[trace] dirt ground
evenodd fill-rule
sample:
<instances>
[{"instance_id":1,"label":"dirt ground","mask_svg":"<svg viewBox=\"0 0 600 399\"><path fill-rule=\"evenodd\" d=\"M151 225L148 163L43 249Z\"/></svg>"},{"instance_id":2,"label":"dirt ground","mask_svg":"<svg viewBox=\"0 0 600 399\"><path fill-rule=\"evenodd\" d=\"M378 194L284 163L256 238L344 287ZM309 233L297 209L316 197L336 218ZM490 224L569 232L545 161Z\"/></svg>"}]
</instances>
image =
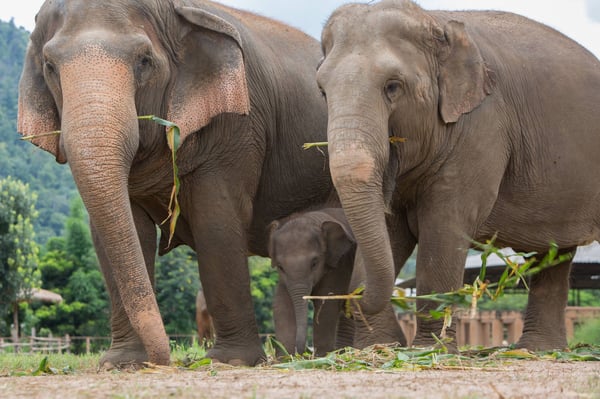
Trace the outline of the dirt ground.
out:
<instances>
[{"instance_id":1,"label":"dirt ground","mask_svg":"<svg viewBox=\"0 0 600 399\"><path fill-rule=\"evenodd\" d=\"M124 372L78 373L71 375L12 377L0 377L0 397L4 399L21 398L65 399L70 398L109 398L113 399L146 398L228 398L245 399L292 398L302 399L351 398L387 399L396 398L501 398L600 398L600 362L564 362L536 360L513 360L492 367L476 368L386 372L358 371L333 371L311 370L293 371L268 368L236 368L221 366L195 371L170 368L151 369L135 372Z\"/></svg>"}]
</instances>

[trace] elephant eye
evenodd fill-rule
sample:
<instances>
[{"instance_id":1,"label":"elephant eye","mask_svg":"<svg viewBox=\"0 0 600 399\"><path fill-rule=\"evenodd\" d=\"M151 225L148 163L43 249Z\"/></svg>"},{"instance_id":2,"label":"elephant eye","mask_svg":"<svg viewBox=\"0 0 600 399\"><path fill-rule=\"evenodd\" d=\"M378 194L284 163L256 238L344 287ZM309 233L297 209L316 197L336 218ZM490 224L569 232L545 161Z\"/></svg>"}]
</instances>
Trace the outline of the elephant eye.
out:
<instances>
[{"instance_id":1,"label":"elephant eye","mask_svg":"<svg viewBox=\"0 0 600 399\"><path fill-rule=\"evenodd\" d=\"M394 102L402 93L404 86L402 82L398 80L389 80L385 85L384 90L386 98L391 102Z\"/></svg>"},{"instance_id":2,"label":"elephant eye","mask_svg":"<svg viewBox=\"0 0 600 399\"><path fill-rule=\"evenodd\" d=\"M326 101L327 98L326 93L322 87L320 85L319 88L321 94Z\"/></svg>"},{"instance_id":3,"label":"elephant eye","mask_svg":"<svg viewBox=\"0 0 600 399\"><path fill-rule=\"evenodd\" d=\"M148 56L143 56L140 60L139 62L141 67L147 67L152 65L152 59Z\"/></svg>"},{"instance_id":4,"label":"elephant eye","mask_svg":"<svg viewBox=\"0 0 600 399\"><path fill-rule=\"evenodd\" d=\"M45 61L44 65L44 69L47 74L54 74L56 70L54 64L49 61Z\"/></svg>"},{"instance_id":5,"label":"elephant eye","mask_svg":"<svg viewBox=\"0 0 600 399\"><path fill-rule=\"evenodd\" d=\"M135 67L135 74L140 84L144 83L148 78L151 70L154 65L154 62L151 56L147 54L140 56L137 61Z\"/></svg>"},{"instance_id":6,"label":"elephant eye","mask_svg":"<svg viewBox=\"0 0 600 399\"><path fill-rule=\"evenodd\" d=\"M318 258L313 258L311 262L311 269L315 270L314 269L318 266Z\"/></svg>"}]
</instances>

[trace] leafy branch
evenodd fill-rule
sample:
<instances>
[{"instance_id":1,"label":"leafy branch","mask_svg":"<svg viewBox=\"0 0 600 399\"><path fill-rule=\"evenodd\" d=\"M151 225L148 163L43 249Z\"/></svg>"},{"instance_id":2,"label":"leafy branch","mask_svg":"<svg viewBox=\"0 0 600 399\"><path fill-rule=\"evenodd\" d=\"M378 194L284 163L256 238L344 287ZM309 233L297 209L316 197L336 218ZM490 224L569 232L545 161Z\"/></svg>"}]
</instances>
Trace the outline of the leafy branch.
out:
<instances>
[{"instance_id":1,"label":"leafy branch","mask_svg":"<svg viewBox=\"0 0 600 399\"><path fill-rule=\"evenodd\" d=\"M481 251L482 264L480 273L472 284L464 284L462 288L444 293L435 293L406 297L405 290L396 287L390 300L392 304L404 310L410 311L421 317L435 319L443 318L444 322L440 337L445 338L446 328L450 326L452 321L452 311L454 307L469 307L473 318L477 309L478 300L486 296L493 301L503 295L506 289L517 287L521 282L528 291L527 278L536 274L543 270L557 265L571 258L571 254L558 255L558 246L552 242L547 253L539 262L535 256L536 252L524 253L517 253L506 255L494 245L496 235L484 243L473 242L474 248ZM322 296L305 296L304 299L316 299L323 300L340 299L345 300L345 314L349 318L355 308L355 313L362 314L358 300L362 298L363 286L348 295ZM505 268L498 282L491 283L486 277L488 258L492 255L496 255L504 262ZM415 307L418 299L430 300L440 304L437 308L430 310L428 314L420 314Z\"/></svg>"}]
</instances>

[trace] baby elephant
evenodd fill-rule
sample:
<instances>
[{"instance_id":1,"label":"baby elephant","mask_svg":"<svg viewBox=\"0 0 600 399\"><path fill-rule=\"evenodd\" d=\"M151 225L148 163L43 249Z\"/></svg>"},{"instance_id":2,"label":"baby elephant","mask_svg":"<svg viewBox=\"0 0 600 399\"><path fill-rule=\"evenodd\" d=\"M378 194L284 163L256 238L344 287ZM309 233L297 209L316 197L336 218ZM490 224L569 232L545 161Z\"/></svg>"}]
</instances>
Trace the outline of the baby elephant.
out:
<instances>
[{"instance_id":1,"label":"baby elephant","mask_svg":"<svg viewBox=\"0 0 600 399\"><path fill-rule=\"evenodd\" d=\"M273 312L276 336L290 354L304 352L306 343L308 304L302 297L307 295L322 296L333 294L346 294L350 283L356 247L355 240L341 208L327 208L319 210L300 213L272 222L269 229L269 252L273 266L278 269L279 279L275 294ZM313 344L316 356L321 356L336 348L352 344L352 332L338 332L339 319L344 317L340 312L344 302L340 300L314 300Z\"/></svg>"}]
</instances>

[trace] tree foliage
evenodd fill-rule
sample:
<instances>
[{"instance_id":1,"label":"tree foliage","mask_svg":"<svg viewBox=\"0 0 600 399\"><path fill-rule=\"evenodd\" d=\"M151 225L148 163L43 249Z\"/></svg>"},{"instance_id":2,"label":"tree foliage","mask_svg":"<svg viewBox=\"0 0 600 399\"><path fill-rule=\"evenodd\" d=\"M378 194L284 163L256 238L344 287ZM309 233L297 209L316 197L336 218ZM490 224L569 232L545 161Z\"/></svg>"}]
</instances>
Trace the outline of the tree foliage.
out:
<instances>
[{"instance_id":1,"label":"tree foliage","mask_svg":"<svg viewBox=\"0 0 600 399\"><path fill-rule=\"evenodd\" d=\"M18 84L21 74L26 47L28 42L29 32L22 28L17 28L13 21L7 22L0 21L0 178L12 176L28 184L31 190L39 194L36 207L40 216L33 222L38 242L43 245L51 237L61 235L69 212L69 201L76 193L75 186L68 167L57 164L53 156L27 142L21 141L16 127L17 115Z\"/></svg>"},{"instance_id":2,"label":"tree foliage","mask_svg":"<svg viewBox=\"0 0 600 399\"><path fill-rule=\"evenodd\" d=\"M35 196L30 191L27 185L11 177L0 180L0 317L5 321L0 324L0 329L7 330L8 320L15 303L21 300L26 300L31 297L33 288L40 287L40 273L38 269L38 247L34 239L34 233L32 223L36 216L35 205Z\"/></svg>"},{"instance_id":3,"label":"tree foliage","mask_svg":"<svg viewBox=\"0 0 600 399\"><path fill-rule=\"evenodd\" d=\"M272 313L272 306L273 296L278 277L276 270L271 265L271 260L268 258L264 258L257 256L249 257L249 264L251 280L251 292L254 304L255 315L256 315L259 333L265 334L274 332L274 327Z\"/></svg>"},{"instance_id":4,"label":"tree foliage","mask_svg":"<svg viewBox=\"0 0 600 399\"><path fill-rule=\"evenodd\" d=\"M58 304L37 306L34 310L36 325L42 336L49 332L60 335L68 334L72 336L106 336L110 335L109 308L109 301L92 243L84 209L81 199L77 196L72 200L70 215L65 224L65 234L61 237L54 237L47 242L45 251L40 261L40 268L42 275L43 286L62 295L64 301Z\"/></svg>"},{"instance_id":5,"label":"tree foliage","mask_svg":"<svg viewBox=\"0 0 600 399\"><path fill-rule=\"evenodd\" d=\"M195 304L196 296L200 286L196 256L188 247L179 247L158 259L155 274L157 299L167 334L196 334L195 311Z\"/></svg>"}]
</instances>

